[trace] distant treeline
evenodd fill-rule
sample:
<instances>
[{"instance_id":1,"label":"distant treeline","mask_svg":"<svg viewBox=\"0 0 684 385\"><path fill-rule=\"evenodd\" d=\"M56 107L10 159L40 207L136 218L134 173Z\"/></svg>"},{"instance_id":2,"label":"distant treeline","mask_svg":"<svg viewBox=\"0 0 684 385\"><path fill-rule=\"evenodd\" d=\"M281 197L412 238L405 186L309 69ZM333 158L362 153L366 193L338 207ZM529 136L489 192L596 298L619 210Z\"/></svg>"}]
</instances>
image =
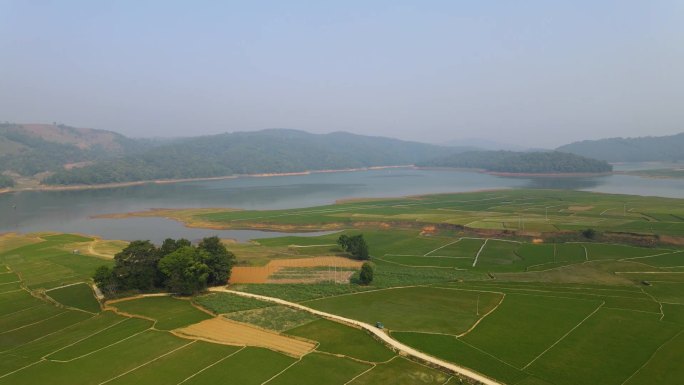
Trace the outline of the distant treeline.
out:
<instances>
[{"instance_id":1,"label":"distant treeline","mask_svg":"<svg viewBox=\"0 0 684 385\"><path fill-rule=\"evenodd\" d=\"M445 156L426 162L420 163L419 166L432 167L448 167L481 169L492 172L519 173L601 173L612 171L612 166L607 162L562 152L523 152L501 151L472 151Z\"/></svg>"},{"instance_id":2,"label":"distant treeline","mask_svg":"<svg viewBox=\"0 0 684 385\"><path fill-rule=\"evenodd\" d=\"M0 188L2 188L13 187L15 183L14 184L14 180L10 177L2 174L0 174Z\"/></svg>"},{"instance_id":3,"label":"distant treeline","mask_svg":"<svg viewBox=\"0 0 684 385\"><path fill-rule=\"evenodd\" d=\"M588 141L583 141L572 143L560 147L556 150L613 162L675 161L684 161L684 132L676 135L656 137L622 138L614 138Z\"/></svg>"},{"instance_id":4,"label":"distant treeline","mask_svg":"<svg viewBox=\"0 0 684 385\"><path fill-rule=\"evenodd\" d=\"M101 161L93 165L71 170L60 170L44 180L46 184L72 185L77 184L95 184L163 179L199 178L244 174L300 172L310 170L341 169L391 165L414 164L453 151L446 147L384 138L363 136L346 133L337 133L318 135L294 130L274 129L255 132L242 132L185 139L150 149L142 153L121 158Z\"/></svg>"}]
</instances>

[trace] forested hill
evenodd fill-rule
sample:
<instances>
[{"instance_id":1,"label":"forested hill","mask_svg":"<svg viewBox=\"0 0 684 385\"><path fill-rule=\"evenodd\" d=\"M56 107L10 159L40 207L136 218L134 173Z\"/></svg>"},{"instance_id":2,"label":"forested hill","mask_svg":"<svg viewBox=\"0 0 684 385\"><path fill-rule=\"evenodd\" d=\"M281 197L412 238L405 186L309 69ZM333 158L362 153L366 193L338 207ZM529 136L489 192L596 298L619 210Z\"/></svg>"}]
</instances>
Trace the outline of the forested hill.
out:
<instances>
[{"instance_id":1,"label":"forested hill","mask_svg":"<svg viewBox=\"0 0 684 385\"><path fill-rule=\"evenodd\" d=\"M668 161L679 161L684 160L684 132L676 135L657 137L615 138L596 140L591 140L576 142L559 147L557 150L576 154L597 159L605 160L611 162Z\"/></svg>"},{"instance_id":2,"label":"forested hill","mask_svg":"<svg viewBox=\"0 0 684 385\"><path fill-rule=\"evenodd\" d=\"M140 154L104 161L82 168L60 171L45 179L45 184L95 184L162 179L200 178L244 174L297 172L309 170L339 169L413 164L453 152L451 148L379 137L370 137L340 132L328 134L312 134L298 130L270 129L254 132L239 132L185 139L150 149Z\"/></svg>"},{"instance_id":3,"label":"forested hill","mask_svg":"<svg viewBox=\"0 0 684 385\"><path fill-rule=\"evenodd\" d=\"M71 164L98 160L134 152L140 146L137 142L114 132L82 128L77 128L61 125L39 124L22 124L2 123L0 127L0 173L5 172L28 176L47 171L55 171Z\"/></svg>"},{"instance_id":4,"label":"forested hill","mask_svg":"<svg viewBox=\"0 0 684 385\"><path fill-rule=\"evenodd\" d=\"M548 173L603 173L612 171L612 166L604 161L584 157L572 154L560 152L523 152L501 151L473 151L461 153L452 154L434 159L430 161L419 163L418 166L433 167L447 167L480 169L492 172L513 173L535 173L539 174Z\"/></svg>"}]
</instances>

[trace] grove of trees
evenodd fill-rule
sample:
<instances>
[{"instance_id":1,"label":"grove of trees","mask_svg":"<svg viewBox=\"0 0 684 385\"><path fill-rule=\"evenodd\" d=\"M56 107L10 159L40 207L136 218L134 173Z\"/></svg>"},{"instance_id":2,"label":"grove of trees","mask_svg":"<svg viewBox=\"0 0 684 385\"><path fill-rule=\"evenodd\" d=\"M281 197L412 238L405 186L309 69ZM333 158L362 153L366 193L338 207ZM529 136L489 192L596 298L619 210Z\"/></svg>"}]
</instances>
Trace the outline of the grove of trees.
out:
<instances>
[{"instance_id":1,"label":"grove of trees","mask_svg":"<svg viewBox=\"0 0 684 385\"><path fill-rule=\"evenodd\" d=\"M204 239L195 247L187 239L166 239L161 246L157 247L149 241L138 240L132 242L114 257L114 267L102 266L97 269L93 277L96 284L106 296L112 296L120 292L135 291L144 292L164 289L174 293L189 295L203 291L209 286L225 285L230 277L232 267L235 263L235 256L225 248L217 236Z\"/></svg>"},{"instance_id":2,"label":"grove of trees","mask_svg":"<svg viewBox=\"0 0 684 385\"><path fill-rule=\"evenodd\" d=\"M347 252L354 258L360 260L366 260L370 259L368 247L366 242L361 234L350 236L343 234L338 238L337 243Z\"/></svg>"}]
</instances>

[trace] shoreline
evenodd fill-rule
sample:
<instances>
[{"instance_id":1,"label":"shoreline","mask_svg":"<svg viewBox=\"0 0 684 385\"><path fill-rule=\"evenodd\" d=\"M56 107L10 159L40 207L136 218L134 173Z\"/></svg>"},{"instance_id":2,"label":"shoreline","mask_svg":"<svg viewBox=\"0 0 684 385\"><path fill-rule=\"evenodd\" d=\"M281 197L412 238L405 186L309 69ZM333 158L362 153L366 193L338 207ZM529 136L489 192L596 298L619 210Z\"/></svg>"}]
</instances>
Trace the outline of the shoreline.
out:
<instances>
[{"instance_id":1,"label":"shoreline","mask_svg":"<svg viewBox=\"0 0 684 385\"><path fill-rule=\"evenodd\" d=\"M531 173L503 172L489 171L485 169L452 167L415 167L416 169L423 170L448 170L455 171L472 172L504 177L543 177L588 177L612 175L620 172L614 172L593 173L589 172L565 173Z\"/></svg>"},{"instance_id":2,"label":"shoreline","mask_svg":"<svg viewBox=\"0 0 684 385\"><path fill-rule=\"evenodd\" d=\"M140 181L122 182L88 185L42 185L35 187L11 188L0 189L0 194L21 192L26 191L57 191L80 190L88 190L103 189L135 186L149 184L167 184L187 182L223 180L229 179L248 178L259 178L289 176L297 176L323 173L354 172L375 170L403 168L414 168L414 165L390 165L388 166L375 166L359 168L338 169L308 170L297 172L274 173L241 174L213 177L170 179L161 179Z\"/></svg>"},{"instance_id":3,"label":"shoreline","mask_svg":"<svg viewBox=\"0 0 684 385\"><path fill-rule=\"evenodd\" d=\"M497 172L488 171L483 172L490 175L508 177L539 177L543 178L550 177L556 178L557 177L589 177L604 176L613 175L615 172L591 173L590 172L584 173L524 173Z\"/></svg>"}]
</instances>

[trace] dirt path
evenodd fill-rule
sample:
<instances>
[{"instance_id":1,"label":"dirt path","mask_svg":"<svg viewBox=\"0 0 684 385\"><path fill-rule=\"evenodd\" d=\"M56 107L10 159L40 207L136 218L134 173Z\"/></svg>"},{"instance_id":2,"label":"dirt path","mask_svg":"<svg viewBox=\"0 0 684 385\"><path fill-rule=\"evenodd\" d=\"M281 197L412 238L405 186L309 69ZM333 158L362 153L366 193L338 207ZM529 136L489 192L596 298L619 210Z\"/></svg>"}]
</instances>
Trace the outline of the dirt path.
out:
<instances>
[{"instance_id":1,"label":"dirt path","mask_svg":"<svg viewBox=\"0 0 684 385\"><path fill-rule=\"evenodd\" d=\"M484 249L489 239L485 239L485 240L481 247L477 253L474 260L472 267L475 267L478 261L480 255Z\"/></svg>"},{"instance_id":2,"label":"dirt path","mask_svg":"<svg viewBox=\"0 0 684 385\"><path fill-rule=\"evenodd\" d=\"M502 384L471 370L443 360L433 357L406 345L394 339L382 330L369 324L359 321L316 310L300 304L287 301L277 298L242 292L232 290L222 287L215 287L208 290L218 292L227 292L233 294L275 303L311 313L335 321L360 327L368 331L387 344L399 351L407 355L430 363L452 372L459 374L487 385L500 385Z\"/></svg>"}]
</instances>

